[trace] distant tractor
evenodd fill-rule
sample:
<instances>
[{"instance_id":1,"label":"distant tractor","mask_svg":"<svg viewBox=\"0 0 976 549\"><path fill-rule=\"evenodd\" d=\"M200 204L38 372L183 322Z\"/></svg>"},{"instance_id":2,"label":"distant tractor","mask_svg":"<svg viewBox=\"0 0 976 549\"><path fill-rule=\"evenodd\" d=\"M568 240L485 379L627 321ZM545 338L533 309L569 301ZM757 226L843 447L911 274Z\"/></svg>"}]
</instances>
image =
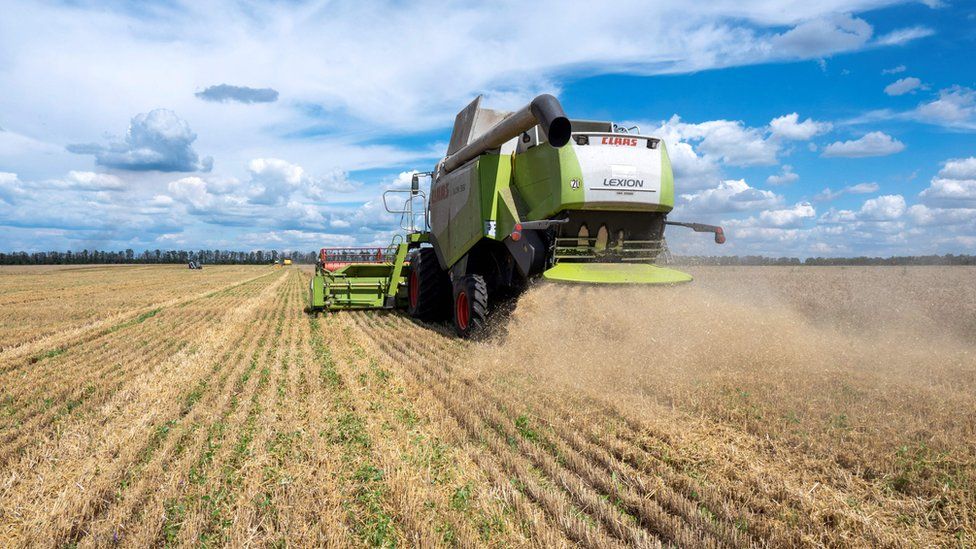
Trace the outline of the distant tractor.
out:
<instances>
[{"instance_id":1,"label":"distant tractor","mask_svg":"<svg viewBox=\"0 0 976 549\"><path fill-rule=\"evenodd\" d=\"M386 210L400 214L405 235L396 237L388 248L322 248L310 291L311 310L334 310L364 308L404 308L413 317L428 321L452 319L456 333L464 338L484 328L490 308L502 299L519 294L534 278L570 283L609 284L673 284L691 281L691 275L655 265L657 258L666 256L665 227L672 224L714 234L716 244L726 241L722 227L666 220L675 203L672 169L664 141L609 122L569 120L555 97L543 94L514 114L482 108L480 96L457 115L447 154L430 173L414 175L411 190L384 192ZM420 175L431 177L429 196L419 188ZM389 205L388 199L399 194L406 196L402 207Z\"/></svg>"},{"instance_id":2,"label":"distant tractor","mask_svg":"<svg viewBox=\"0 0 976 549\"><path fill-rule=\"evenodd\" d=\"M198 262L192 260L188 262L188 268L192 270L199 270L203 269L203 266L201 262Z\"/></svg>"}]
</instances>

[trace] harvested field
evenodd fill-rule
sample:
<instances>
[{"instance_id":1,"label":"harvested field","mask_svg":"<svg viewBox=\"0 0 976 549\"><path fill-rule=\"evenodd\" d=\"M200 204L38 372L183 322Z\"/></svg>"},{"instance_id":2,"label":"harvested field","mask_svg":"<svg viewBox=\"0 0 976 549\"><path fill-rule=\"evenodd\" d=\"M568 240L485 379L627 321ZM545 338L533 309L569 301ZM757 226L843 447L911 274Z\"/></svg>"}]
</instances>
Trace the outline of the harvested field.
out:
<instances>
[{"instance_id":1,"label":"harvested field","mask_svg":"<svg viewBox=\"0 0 976 549\"><path fill-rule=\"evenodd\" d=\"M116 267L89 271L37 269L0 270L0 541L11 546L275 545L280 546L726 546L969 546L976 541L976 269L961 268L698 268L694 285L636 290L537 285L521 298L500 330L481 343L458 341L443 327L419 324L396 312L361 312L309 317L303 313L309 273L298 268L210 267L200 272L174 267Z\"/></svg>"},{"instance_id":2,"label":"harvested field","mask_svg":"<svg viewBox=\"0 0 976 549\"><path fill-rule=\"evenodd\" d=\"M230 266L209 267L188 278L186 265L149 266L86 265L78 266L0 267L0 350L4 352L15 346L23 346L47 336L107 323L136 311L151 310L153 306L220 288L267 271L264 267Z\"/></svg>"}]
</instances>

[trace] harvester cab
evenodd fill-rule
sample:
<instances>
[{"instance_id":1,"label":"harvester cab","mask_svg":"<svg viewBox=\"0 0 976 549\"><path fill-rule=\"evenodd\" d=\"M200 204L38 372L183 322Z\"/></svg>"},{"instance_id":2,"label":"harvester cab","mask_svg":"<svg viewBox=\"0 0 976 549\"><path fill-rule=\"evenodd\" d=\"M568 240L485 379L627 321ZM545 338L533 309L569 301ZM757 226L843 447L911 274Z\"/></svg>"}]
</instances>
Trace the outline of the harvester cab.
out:
<instances>
[{"instance_id":1,"label":"harvester cab","mask_svg":"<svg viewBox=\"0 0 976 549\"><path fill-rule=\"evenodd\" d=\"M414 317L429 321L453 319L456 332L465 337L484 328L490 307L503 298L516 295L534 278L571 283L612 284L672 284L691 281L690 275L654 264L666 249L664 230L667 225L688 227L697 232L711 232L719 245L726 239L720 226L667 221L674 204L674 182L666 145L661 139L603 121L568 120L556 97L543 94L513 114L482 108L480 95L457 115L447 153L431 172L414 175L410 189L384 192L386 210L400 214L403 235L369 261L328 261L328 249L324 249L312 284L311 309L336 309L370 307L403 307ZM420 189L420 176L430 176L429 194Z\"/></svg>"}]
</instances>

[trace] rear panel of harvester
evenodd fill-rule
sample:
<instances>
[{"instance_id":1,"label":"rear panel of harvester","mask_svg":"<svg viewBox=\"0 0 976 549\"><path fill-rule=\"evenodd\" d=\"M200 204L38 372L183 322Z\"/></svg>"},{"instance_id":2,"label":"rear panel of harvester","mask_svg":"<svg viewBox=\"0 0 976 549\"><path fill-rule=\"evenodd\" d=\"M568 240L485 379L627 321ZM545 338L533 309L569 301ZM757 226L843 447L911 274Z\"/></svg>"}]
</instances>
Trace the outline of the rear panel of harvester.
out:
<instances>
[{"instance_id":1,"label":"rear panel of harvester","mask_svg":"<svg viewBox=\"0 0 976 549\"><path fill-rule=\"evenodd\" d=\"M670 163L663 141L641 137L592 133L583 140L558 149L544 142L519 150L517 154L486 154L451 173L440 176L432 185L430 203L431 232L443 267L450 267L484 238L502 240L510 234L516 222L549 219L560 216L569 218L570 222L562 227L562 237L576 236L585 227L594 241L601 228L618 238L641 241L640 246L654 246L646 241L662 239L664 215L673 208L673 182ZM651 261L657 253L653 251L645 256Z\"/></svg>"},{"instance_id":2,"label":"rear panel of harvester","mask_svg":"<svg viewBox=\"0 0 976 549\"><path fill-rule=\"evenodd\" d=\"M625 134L595 134L581 135L571 146L579 164L582 175L580 188L583 192L582 206L566 208L591 210L668 212L673 208L674 200L673 175L664 141Z\"/></svg>"}]
</instances>

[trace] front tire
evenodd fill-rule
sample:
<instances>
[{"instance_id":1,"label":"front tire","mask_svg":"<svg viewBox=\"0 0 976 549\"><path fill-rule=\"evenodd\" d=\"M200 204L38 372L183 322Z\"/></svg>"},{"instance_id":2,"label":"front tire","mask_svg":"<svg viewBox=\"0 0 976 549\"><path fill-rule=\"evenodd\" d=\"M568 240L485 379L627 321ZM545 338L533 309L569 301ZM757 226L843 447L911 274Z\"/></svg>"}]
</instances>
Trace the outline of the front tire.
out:
<instances>
[{"instance_id":1,"label":"front tire","mask_svg":"<svg viewBox=\"0 0 976 549\"><path fill-rule=\"evenodd\" d=\"M450 281L447 273L440 268L435 252L432 248L420 248L410 262L410 273L408 277L408 304L407 311L410 316L425 321L439 321L447 318L450 310Z\"/></svg>"},{"instance_id":2,"label":"front tire","mask_svg":"<svg viewBox=\"0 0 976 549\"><path fill-rule=\"evenodd\" d=\"M454 284L454 325L456 334L460 337L465 338L482 335L487 325L488 303L487 285L483 277L479 275L465 275L456 280Z\"/></svg>"}]
</instances>

